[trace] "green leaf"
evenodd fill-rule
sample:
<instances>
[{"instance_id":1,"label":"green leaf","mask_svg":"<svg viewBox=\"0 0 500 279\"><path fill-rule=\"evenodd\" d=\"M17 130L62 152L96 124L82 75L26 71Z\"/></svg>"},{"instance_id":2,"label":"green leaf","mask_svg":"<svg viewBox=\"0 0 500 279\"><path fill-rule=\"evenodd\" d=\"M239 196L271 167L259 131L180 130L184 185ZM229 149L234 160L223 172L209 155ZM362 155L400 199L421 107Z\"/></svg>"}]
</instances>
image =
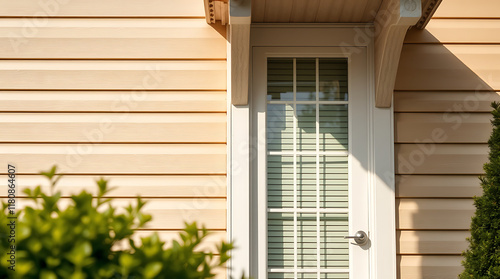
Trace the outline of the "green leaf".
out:
<instances>
[{"instance_id":1,"label":"green leaf","mask_svg":"<svg viewBox=\"0 0 500 279\"><path fill-rule=\"evenodd\" d=\"M137 198L137 211L138 213L147 202L143 201L139 195Z\"/></svg>"},{"instance_id":2,"label":"green leaf","mask_svg":"<svg viewBox=\"0 0 500 279\"><path fill-rule=\"evenodd\" d=\"M100 179L96 181L96 183L98 187L99 191L98 192L98 197L102 197L110 191L110 189L108 189L108 181L105 179L101 177Z\"/></svg>"},{"instance_id":3,"label":"green leaf","mask_svg":"<svg viewBox=\"0 0 500 279\"><path fill-rule=\"evenodd\" d=\"M40 174L46 177L50 180L52 180L52 179L56 173L57 171L57 167L55 164L50 170L45 172L41 172Z\"/></svg>"},{"instance_id":4,"label":"green leaf","mask_svg":"<svg viewBox=\"0 0 500 279\"><path fill-rule=\"evenodd\" d=\"M56 274L52 271L48 270L42 270L40 274L40 279L57 279L57 278Z\"/></svg>"},{"instance_id":5,"label":"green leaf","mask_svg":"<svg viewBox=\"0 0 500 279\"><path fill-rule=\"evenodd\" d=\"M120 265L128 270L128 268L129 270L132 266L133 268L134 260L133 256L129 254L124 253L120 255L119 260Z\"/></svg>"},{"instance_id":6,"label":"green leaf","mask_svg":"<svg viewBox=\"0 0 500 279\"><path fill-rule=\"evenodd\" d=\"M71 279L83 279L87 278L83 272L79 271L74 273L73 273L70 278Z\"/></svg>"},{"instance_id":7,"label":"green leaf","mask_svg":"<svg viewBox=\"0 0 500 279\"><path fill-rule=\"evenodd\" d=\"M53 268L59 266L61 263L61 259L59 258L54 257L50 256L46 258L46 262L48 267Z\"/></svg>"},{"instance_id":8,"label":"green leaf","mask_svg":"<svg viewBox=\"0 0 500 279\"><path fill-rule=\"evenodd\" d=\"M163 266L162 263L158 262L154 262L146 265L143 275L145 279L149 279L153 278L158 275L161 270Z\"/></svg>"},{"instance_id":9,"label":"green leaf","mask_svg":"<svg viewBox=\"0 0 500 279\"><path fill-rule=\"evenodd\" d=\"M89 256L92 252L92 247L89 242L85 241L86 242L81 242L77 243L69 253L67 253L66 258L75 265L75 266L80 267L84 266L85 262L85 258Z\"/></svg>"}]
</instances>

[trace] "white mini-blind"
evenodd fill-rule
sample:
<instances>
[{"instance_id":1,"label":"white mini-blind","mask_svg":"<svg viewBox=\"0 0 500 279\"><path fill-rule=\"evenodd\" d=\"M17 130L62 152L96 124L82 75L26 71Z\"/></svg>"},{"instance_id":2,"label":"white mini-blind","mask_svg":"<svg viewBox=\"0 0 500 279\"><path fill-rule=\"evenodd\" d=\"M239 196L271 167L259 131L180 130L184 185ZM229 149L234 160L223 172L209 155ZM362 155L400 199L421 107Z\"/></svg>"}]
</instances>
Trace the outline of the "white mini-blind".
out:
<instances>
[{"instance_id":1,"label":"white mini-blind","mask_svg":"<svg viewBox=\"0 0 500 279\"><path fill-rule=\"evenodd\" d=\"M349 278L349 251L348 242L343 237L348 234L348 121L347 59L341 58L269 58L267 69L267 168L268 278Z\"/></svg>"}]
</instances>

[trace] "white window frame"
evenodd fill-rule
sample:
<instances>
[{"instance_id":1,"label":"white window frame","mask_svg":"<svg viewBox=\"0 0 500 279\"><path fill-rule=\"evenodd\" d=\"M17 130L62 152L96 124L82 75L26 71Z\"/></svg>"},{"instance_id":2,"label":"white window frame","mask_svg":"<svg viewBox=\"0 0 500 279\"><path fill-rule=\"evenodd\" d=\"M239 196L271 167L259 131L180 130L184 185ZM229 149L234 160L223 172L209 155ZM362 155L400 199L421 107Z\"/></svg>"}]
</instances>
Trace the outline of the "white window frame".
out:
<instances>
[{"instance_id":1,"label":"white window frame","mask_svg":"<svg viewBox=\"0 0 500 279\"><path fill-rule=\"evenodd\" d=\"M368 124L370 140L369 152L370 162L368 173L370 181L369 198L369 232L371 241L369 266L370 278L396 279L396 246L394 166L393 108L375 108L373 36L374 32L372 24L360 25L339 25L327 24L321 25L264 24L251 26L251 48L256 47L366 47L368 56L369 96L369 110L370 120ZM257 235L252 233L252 224L261 218L252 207L254 196L252 186L257 179L252 171L251 166L256 147L252 147L252 142L257 135L251 135L251 104L244 106L229 105L228 118L228 238L234 240L237 248L233 251L228 273L235 278L241 277L242 272L259 279L257 269L259 256L252 247L258 243ZM231 72L229 67L227 80L231 80ZM238 54L228 53L229 58ZM253 91L249 88L250 97ZM250 75L250 88L252 83Z\"/></svg>"}]
</instances>

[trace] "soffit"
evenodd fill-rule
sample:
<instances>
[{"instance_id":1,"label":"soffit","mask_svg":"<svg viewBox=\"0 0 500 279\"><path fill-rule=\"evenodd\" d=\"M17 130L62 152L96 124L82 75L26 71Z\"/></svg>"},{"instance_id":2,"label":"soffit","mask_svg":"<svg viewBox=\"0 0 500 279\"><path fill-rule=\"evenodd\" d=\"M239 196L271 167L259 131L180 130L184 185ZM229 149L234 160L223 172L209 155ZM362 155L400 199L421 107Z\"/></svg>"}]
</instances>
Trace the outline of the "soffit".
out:
<instances>
[{"instance_id":1,"label":"soffit","mask_svg":"<svg viewBox=\"0 0 500 279\"><path fill-rule=\"evenodd\" d=\"M381 0L252 0L252 22L255 23L368 23L374 21L383 1ZM430 18L441 1L442 0L422 0L422 17L416 26L423 29Z\"/></svg>"},{"instance_id":2,"label":"soffit","mask_svg":"<svg viewBox=\"0 0 500 279\"><path fill-rule=\"evenodd\" d=\"M328 23L373 22L376 15L381 4L382 0L252 0L252 22L257 23Z\"/></svg>"}]
</instances>

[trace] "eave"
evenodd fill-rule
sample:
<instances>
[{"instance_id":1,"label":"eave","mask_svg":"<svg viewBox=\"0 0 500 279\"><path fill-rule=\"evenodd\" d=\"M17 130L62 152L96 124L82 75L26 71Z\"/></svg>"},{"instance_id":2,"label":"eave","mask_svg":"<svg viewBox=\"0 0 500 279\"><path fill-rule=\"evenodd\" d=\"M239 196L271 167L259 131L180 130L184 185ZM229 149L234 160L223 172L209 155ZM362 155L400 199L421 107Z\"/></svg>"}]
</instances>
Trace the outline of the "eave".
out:
<instances>
[{"instance_id":1,"label":"eave","mask_svg":"<svg viewBox=\"0 0 500 279\"><path fill-rule=\"evenodd\" d=\"M204 0L207 23L212 24L219 23L223 25L231 24L229 38L231 45L231 93L233 105L248 105L248 83L250 28L251 22L318 23L318 18L323 22L332 23L361 22L373 22L375 29L374 35L375 49L375 93L376 107L383 108L391 107L395 81L402 47L407 30L413 26L423 30L441 2L440 0L380 0L380 7L372 7L373 11L361 13L355 13L349 18L340 18L334 15L318 17L320 9L316 9L316 14L309 13L309 18L302 13L293 13L289 5L293 1L280 1L284 5L277 7L278 13L266 13L272 16L262 16L266 11L251 5L273 0L230 0ZM353 10L357 6L351 4ZM251 15L253 7L255 15ZM366 1L361 2L368 6ZM297 0L301 2L310 0ZM313 2L303 2L309 4Z\"/></svg>"}]
</instances>

